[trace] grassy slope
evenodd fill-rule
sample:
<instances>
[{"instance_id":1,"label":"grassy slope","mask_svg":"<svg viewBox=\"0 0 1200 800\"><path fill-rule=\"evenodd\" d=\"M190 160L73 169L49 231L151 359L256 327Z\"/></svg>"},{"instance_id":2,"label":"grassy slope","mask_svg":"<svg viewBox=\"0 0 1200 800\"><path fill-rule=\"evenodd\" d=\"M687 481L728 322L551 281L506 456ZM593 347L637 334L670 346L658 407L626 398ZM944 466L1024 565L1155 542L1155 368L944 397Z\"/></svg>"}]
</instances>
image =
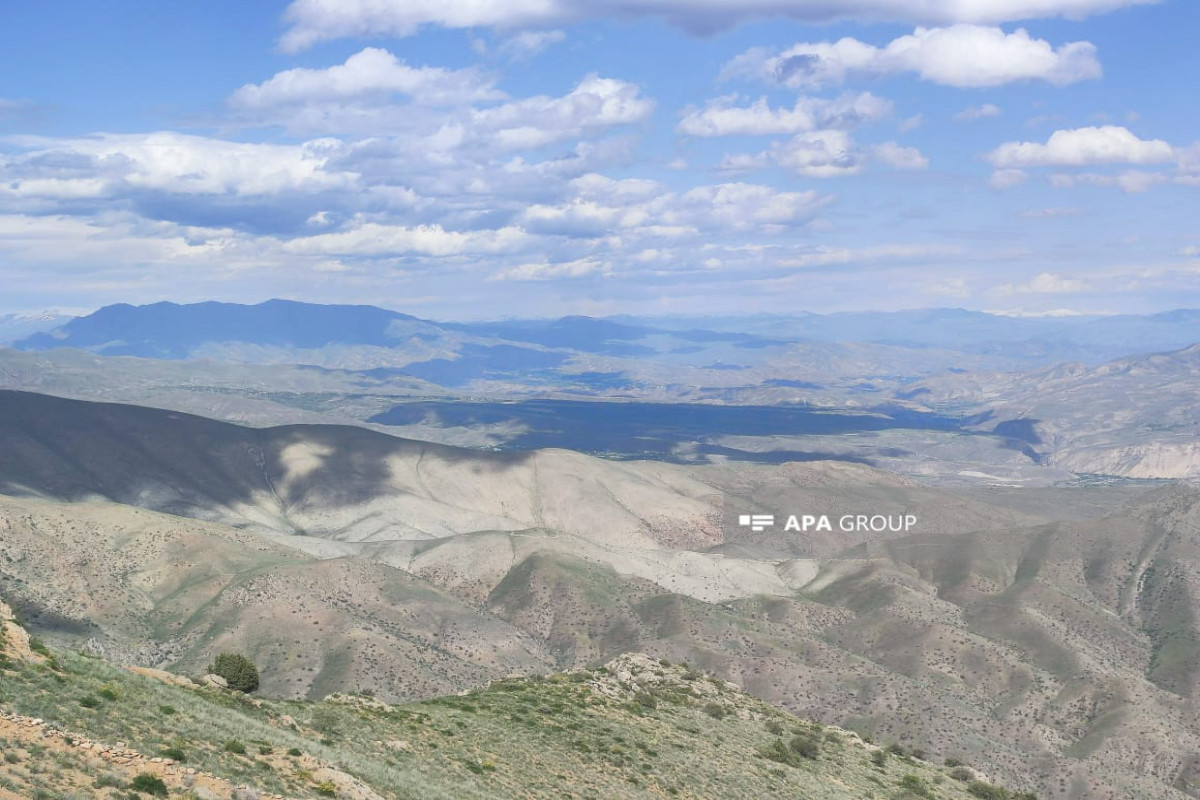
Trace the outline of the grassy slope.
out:
<instances>
[{"instance_id":1,"label":"grassy slope","mask_svg":"<svg viewBox=\"0 0 1200 800\"><path fill-rule=\"evenodd\" d=\"M9 660L0 674L0 711L45 719L50 726L108 744L119 742L149 757L173 747L183 751L187 765L216 778L291 797L372 797L367 787L386 798L625 797L758 798L969 798L969 786L942 769L905 755L883 754L842 731L823 728L768 706L698 672L637 656L626 656L601 669L500 682L479 692L393 707L358 696L320 702L251 700L235 693L175 686L128 672L98 659L60 652L50 665ZM38 740L31 729L0 725L0 797L125 798L134 768L109 763L53 737ZM178 768L142 763L166 778L173 797L189 797ZM796 737L817 741L820 753L812 760L789 750L788 743ZM230 740L244 744L245 756L226 751ZM772 747L782 748L784 762L765 757Z\"/></svg>"}]
</instances>

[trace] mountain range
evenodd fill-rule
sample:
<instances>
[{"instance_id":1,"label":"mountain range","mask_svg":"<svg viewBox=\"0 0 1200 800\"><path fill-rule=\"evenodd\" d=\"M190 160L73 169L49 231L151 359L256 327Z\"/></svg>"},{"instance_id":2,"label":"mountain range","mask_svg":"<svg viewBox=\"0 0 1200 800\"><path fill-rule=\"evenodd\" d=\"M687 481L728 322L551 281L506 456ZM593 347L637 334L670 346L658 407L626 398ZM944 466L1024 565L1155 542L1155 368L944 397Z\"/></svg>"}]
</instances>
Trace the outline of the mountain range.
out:
<instances>
[{"instance_id":1,"label":"mountain range","mask_svg":"<svg viewBox=\"0 0 1200 800\"><path fill-rule=\"evenodd\" d=\"M871 467L843 462L684 465L609 461L566 451L484 452L408 441L357 426L243 427L169 411L5 391L0 397L0 591L46 640L124 663L194 673L222 649L247 653L261 666L268 695L318 698L335 691L369 690L382 699L422 698L482 685L507 675L594 665L634 650L708 671L767 701L882 742L968 762L997 780L1055 797L1195 797L1200 733L1193 713L1200 660L1197 611L1200 490L1189 486L936 489ZM920 523L909 532L750 530L738 518L756 514L913 514Z\"/></svg>"}]
</instances>

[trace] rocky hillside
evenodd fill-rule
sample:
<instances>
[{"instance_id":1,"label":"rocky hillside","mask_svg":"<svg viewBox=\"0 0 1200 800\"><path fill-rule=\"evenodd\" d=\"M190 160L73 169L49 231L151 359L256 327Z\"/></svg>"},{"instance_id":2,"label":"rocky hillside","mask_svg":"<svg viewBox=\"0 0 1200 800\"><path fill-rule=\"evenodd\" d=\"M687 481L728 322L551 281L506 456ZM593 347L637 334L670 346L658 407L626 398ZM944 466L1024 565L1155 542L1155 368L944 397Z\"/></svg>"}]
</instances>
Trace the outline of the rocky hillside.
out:
<instances>
[{"instance_id":1,"label":"rocky hillside","mask_svg":"<svg viewBox=\"0 0 1200 800\"><path fill-rule=\"evenodd\" d=\"M418 703L391 706L364 695L333 694L318 702L274 702L197 684L165 673L127 671L100 660L69 653L34 653L5 605L0 607L3 628L0 697L0 799L19 800L36 797L90 798L175 797L195 800L340 797L348 800L470 798L813 798L819 800L878 798L1025 798L989 784L985 776L965 765L937 766L899 748L883 749L847 731L800 719L743 694L732 685L684 666L631 653L596 669L498 681L481 690Z\"/></svg>"}]
</instances>

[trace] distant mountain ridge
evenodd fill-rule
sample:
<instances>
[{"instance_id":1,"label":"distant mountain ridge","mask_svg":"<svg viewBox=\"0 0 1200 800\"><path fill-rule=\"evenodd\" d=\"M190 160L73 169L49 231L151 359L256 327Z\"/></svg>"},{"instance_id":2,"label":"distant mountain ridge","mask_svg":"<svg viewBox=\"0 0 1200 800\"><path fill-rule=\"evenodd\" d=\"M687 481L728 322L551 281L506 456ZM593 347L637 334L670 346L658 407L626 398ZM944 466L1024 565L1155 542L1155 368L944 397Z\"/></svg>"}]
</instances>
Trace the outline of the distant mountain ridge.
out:
<instances>
[{"instance_id":1,"label":"distant mountain ridge","mask_svg":"<svg viewBox=\"0 0 1200 800\"><path fill-rule=\"evenodd\" d=\"M1200 341L1200 309L1180 309L1156 314L1095 317L1014 317L953 308L884 312L706 317L585 317L477 322L440 322L368 305L330 305L275 299L252 305L211 301L191 304L110 305L49 330L40 330L16 341L13 347L28 351L70 346L100 354L176 359L194 358L205 344L235 342L256 346L312 350L335 346L397 348L415 338L443 345L450 356L461 343L508 343L614 357L663 355L663 340L673 340L676 351L681 345L721 343L744 351L802 342L878 344L918 349L943 348L973 354L1012 358L1036 367L1070 359L1096 363L1141 353L1182 348Z\"/></svg>"}]
</instances>

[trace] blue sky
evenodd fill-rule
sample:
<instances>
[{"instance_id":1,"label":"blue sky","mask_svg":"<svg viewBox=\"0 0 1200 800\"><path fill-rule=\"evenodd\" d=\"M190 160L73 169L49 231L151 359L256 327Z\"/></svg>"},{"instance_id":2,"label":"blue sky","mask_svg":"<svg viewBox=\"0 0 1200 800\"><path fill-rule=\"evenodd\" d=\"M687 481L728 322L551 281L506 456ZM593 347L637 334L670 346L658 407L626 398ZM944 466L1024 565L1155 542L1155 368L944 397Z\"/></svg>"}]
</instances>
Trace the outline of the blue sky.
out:
<instances>
[{"instance_id":1,"label":"blue sky","mask_svg":"<svg viewBox=\"0 0 1200 800\"><path fill-rule=\"evenodd\" d=\"M0 311L93 308L113 302L298 299L320 302L367 302L447 320L515 316L823 311L954 306L1019 314L1147 312L1200 304L1200 106L1197 102L1199 7L1181 0L742 0L584 2L580 0L297 0L291 4L214 2L17 4L6 10L0 44Z\"/></svg>"}]
</instances>

